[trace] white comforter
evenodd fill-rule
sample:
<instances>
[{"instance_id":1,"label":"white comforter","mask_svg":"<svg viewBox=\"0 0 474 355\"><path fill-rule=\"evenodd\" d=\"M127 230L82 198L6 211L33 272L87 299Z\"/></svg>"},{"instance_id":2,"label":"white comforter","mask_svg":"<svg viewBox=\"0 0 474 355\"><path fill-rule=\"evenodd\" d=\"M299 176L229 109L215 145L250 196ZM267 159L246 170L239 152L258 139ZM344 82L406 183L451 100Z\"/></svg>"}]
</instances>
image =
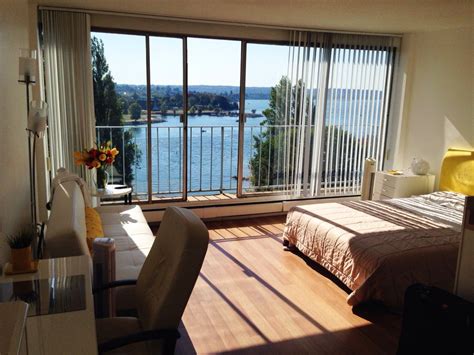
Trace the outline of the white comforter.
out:
<instances>
[{"instance_id":1,"label":"white comforter","mask_svg":"<svg viewBox=\"0 0 474 355\"><path fill-rule=\"evenodd\" d=\"M441 191L409 198L386 200L387 203L400 208L404 209L431 220L449 225L455 229L460 230L462 223L465 199L466 196L458 193L452 192Z\"/></svg>"},{"instance_id":2,"label":"white comforter","mask_svg":"<svg viewBox=\"0 0 474 355\"><path fill-rule=\"evenodd\" d=\"M409 198L378 201L364 201L337 203L329 203L301 206L290 209L284 233L284 238L306 255L326 268L343 282L353 291L348 298L348 304L353 305L369 300L380 301L393 308L400 308L403 303L405 289L411 284L419 282L449 290L453 287L464 201L464 196L452 193L438 192L432 194Z\"/></svg>"}]
</instances>

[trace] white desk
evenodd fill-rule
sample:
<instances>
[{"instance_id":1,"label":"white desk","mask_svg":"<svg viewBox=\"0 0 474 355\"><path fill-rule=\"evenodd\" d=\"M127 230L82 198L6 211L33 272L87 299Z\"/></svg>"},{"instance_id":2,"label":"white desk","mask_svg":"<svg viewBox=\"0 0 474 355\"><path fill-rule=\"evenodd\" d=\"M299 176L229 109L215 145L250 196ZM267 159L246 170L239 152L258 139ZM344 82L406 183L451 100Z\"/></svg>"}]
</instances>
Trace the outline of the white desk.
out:
<instances>
[{"instance_id":1,"label":"white desk","mask_svg":"<svg viewBox=\"0 0 474 355\"><path fill-rule=\"evenodd\" d=\"M0 303L0 313L1 317L0 326L0 354L6 354L11 355L26 351L24 347L24 340L25 326L28 306L25 302L12 302Z\"/></svg>"},{"instance_id":2,"label":"white desk","mask_svg":"<svg viewBox=\"0 0 474 355\"><path fill-rule=\"evenodd\" d=\"M28 354L97 354L97 347L94 310L91 282L91 263L89 255L73 257L41 260L39 264L39 269L36 273L11 276L3 275L0 279L0 283L10 283L14 281L22 281L48 279L55 278L59 280L67 276L84 275L85 287L85 309L76 311L35 316L28 316L26 324L26 333ZM46 287L44 298L41 290L41 297L45 300L45 304L41 303L39 307L48 307L49 291Z\"/></svg>"}]
</instances>

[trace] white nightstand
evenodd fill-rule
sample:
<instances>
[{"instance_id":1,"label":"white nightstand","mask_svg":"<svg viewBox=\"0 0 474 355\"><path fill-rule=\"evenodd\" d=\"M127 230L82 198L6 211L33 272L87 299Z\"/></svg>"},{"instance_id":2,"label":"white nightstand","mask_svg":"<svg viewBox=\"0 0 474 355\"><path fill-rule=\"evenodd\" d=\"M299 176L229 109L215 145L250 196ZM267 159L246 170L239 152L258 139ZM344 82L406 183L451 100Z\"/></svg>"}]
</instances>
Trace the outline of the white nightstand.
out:
<instances>
[{"instance_id":1,"label":"white nightstand","mask_svg":"<svg viewBox=\"0 0 474 355\"><path fill-rule=\"evenodd\" d=\"M435 175L411 175L413 174L395 175L389 174L385 172L376 172L374 181L372 197L373 200L377 200L393 198L409 197L413 195L419 195L433 192L434 189Z\"/></svg>"}]
</instances>

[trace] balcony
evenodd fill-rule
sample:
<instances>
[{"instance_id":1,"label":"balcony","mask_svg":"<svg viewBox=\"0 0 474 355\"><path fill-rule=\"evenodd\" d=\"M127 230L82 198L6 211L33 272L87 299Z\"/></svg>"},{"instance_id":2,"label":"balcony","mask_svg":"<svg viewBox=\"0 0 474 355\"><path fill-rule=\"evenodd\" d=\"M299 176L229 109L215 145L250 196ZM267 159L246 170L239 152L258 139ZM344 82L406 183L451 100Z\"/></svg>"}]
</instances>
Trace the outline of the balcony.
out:
<instances>
[{"instance_id":1,"label":"balcony","mask_svg":"<svg viewBox=\"0 0 474 355\"><path fill-rule=\"evenodd\" d=\"M175 125L152 126L150 132L151 146L150 153L147 149L147 126L127 125L123 126L96 126L97 141L110 140L120 151L119 159L110 173L112 182L120 184L125 183L133 187L135 201L157 201L182 198L183 192L183 127ZM187 190L188 200L236 199L238 182L237 175L238 168L239 128L237 124L231 125L193 125L188 127L188 137L187 158L188 162L187 181ZM242 194L248 195L276 193L288 195L294 186L290 184L292 171L288 171L287 166L293 162L285 162L284 151L274 148L285 146L285 140L289 140L300 132L298 126L274 125L259 125L245 125L243 137ZM349 195L359 193L361 175L360 162L341 164L339 169L326 169L327 163L323 154L320 178L320 196ZM274 140L274 144L265 144L259 137L266 135ZM151 153L151 160L146 156ZM152 194L149 199L149 188ZM253 158L253 167L250 166Z\"/></svg>"}]
</instances>

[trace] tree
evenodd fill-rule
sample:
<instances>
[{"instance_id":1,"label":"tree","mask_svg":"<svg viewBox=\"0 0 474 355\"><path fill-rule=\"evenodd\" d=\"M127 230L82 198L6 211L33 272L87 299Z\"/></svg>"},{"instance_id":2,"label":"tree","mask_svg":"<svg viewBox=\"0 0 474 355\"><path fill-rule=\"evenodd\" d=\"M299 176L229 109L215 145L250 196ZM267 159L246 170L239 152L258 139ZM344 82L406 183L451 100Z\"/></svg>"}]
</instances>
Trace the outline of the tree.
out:
<instances>
[{"instance_id":1,"label":"tree","mask_svg":"<svg viewBox=\"0 0 474 355\"><path fill-rule=\"evenodd\" d=\"M232 107L226 97L221 95L217 95L212 99L211 103L215 108L219 108L222 110L227 111L231 109Z\"/></svg>"},{"instance_id":2,"label":"tree","mask_svg":"<svg viewBox=\"0 0 474 355\"><path fill-rule=\"evenodd\" d=\"M274 185L284 185L285 175L291 177L296 173L294 164L290 163L286 171L283 163L285 155L291 160L294 155L298 143L297 134L299 130L293 117L299 117L302 108L300 98L304 84L300 81L292 87L288 77L282 77L279 83L271 89L270 94L269 108L262 112L265 118L260 124L265 127L259 134L254 135L253 141L254 154L249 161L249 165L251 173L250 180L253 186L259 191L272 190ZM347 161L349 166L354 166L355 153L349 154L349 145L354 145L357 139L349 132L338 127L330 126L324 126L322 156L323 164L322 179L324 183L327 151L331 151ZM329 170L328 174L334 177L345 173L336 163L335 158L328 166ZM309 98L305 103L308 109L312 109L314 118L315 107L309 104ZM312 150L313 142L311 138L309 146L302 148ZM314 127L309 132L312 138L314 131ZM347 171L347 176L351 176L351 172Z\"/></svg>"},{"instance_id":3,"label":"tree","mask_svg":"<svg viewBox=\"0 0 474 355\"><path fill-rule=\"evenodd\" d=\"M188 104L190 107L195 106L200 103L199 97L195 93L191 93L189 96L188 100Z\"/></svg>"},{"instance_id":4,"label":"tree","mask_svg":"<svg viewBox=\"0 0 474 355\"><path fill-rule=\"evenodd\" d=\"M120 98L115 90L116 86L107 63L104 52L104 46L102 41L96 37L92 37L91 44L92 66L94 99L96 126L119 126L123 125L122 106L120 102ZM122 134L122 128L111 128L105 137L98 136L98 141L111 140L113 145L117 147L120 151L121 156L115 161L114 165L120 175L122 174L125 184L131 184L134 178L134 171L133 166L141 161L141 151L134 141L132 131L127 130Z\"/></svg>"},{"instance_id":5,"label":"tree","mask_svg":"<svg viewBox=\"0 0 474 355\"><path fill-rule=\"evenodd\" d=\"M123 97L120 97L119 100L119 104L121 108L122 114L126 114L128 111L129 104L127 100Z\"/></svg>"},{"instance_id":6,"label":"tree","mask_svg":"<svg viewBox=\"0 0 474 355\"><path fill-rule=\"evenodd\" d=\"M129 106L128 110L131 117L131 119L135 120L135 121L141 118L141 106L135 101Z\"/></svg>"},{"instance_id":7,"label":"tree","mask_svg":"<svg viewBox=\"0 0 474 355\"><path fill-rule=\"evenodd\" d=\"M163 116L167 115L168 109L168 102L166 101L162 101L161 105L160 106L160 111L162 116Z\"/></svg>"}]
</instances>

